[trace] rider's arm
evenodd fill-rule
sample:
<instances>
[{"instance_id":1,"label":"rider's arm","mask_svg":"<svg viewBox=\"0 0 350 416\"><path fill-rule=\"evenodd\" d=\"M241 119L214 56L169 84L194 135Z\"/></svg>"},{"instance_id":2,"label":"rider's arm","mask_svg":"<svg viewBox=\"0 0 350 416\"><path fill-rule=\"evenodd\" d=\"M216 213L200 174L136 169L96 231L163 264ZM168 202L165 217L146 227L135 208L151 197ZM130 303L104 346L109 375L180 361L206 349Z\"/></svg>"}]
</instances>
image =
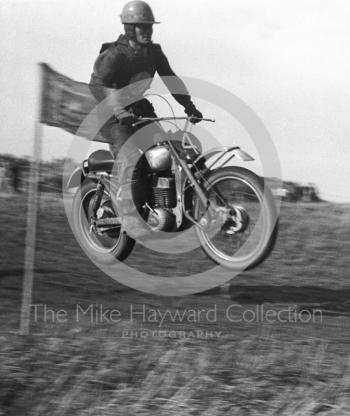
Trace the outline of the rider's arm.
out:
<instances>
[{"instance_id":1,"label":"rider's arm","mask_svg":"<svg viewBox=\"0 0 350 416\"><path fill-rule=\"evenodd\" d=\"M95 62L89 85L91 91L94 96L99 102L108 97L108 103L115 111L113 112L123 111L124 107L123 100L123 96L119 90L128 84L125 78L125 72L124 68L126 64L126 57L117 50L117 48L109 48L98 56Z\"/></svg>"},{"instance_id":2,"label":"rider's arm","mask_svg":"<svg viewBox=\"0 0 350 416\"><path fill-rule=\"evenodd\" d=\"M167 58L158 44L154 44L155 61L156 65L156 69L158 73L162 78L167 87L174 97L180 104L186 108L190 106L194 106L189 93L185 85L181 79L176 75L170 66L169 62Z\"/></svg>"}]
</instances>

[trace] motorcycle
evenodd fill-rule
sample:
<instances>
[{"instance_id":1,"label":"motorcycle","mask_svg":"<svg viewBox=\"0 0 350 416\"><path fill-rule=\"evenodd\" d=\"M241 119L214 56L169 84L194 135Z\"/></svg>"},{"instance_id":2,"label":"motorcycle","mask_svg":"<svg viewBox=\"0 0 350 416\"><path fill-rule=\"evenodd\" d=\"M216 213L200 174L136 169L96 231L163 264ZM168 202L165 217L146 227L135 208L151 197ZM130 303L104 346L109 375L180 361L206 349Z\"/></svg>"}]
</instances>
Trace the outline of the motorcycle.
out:
<instances>
[{"instance_id":1,"label":"motorcycle","mask_svg":"<svg viewBox=\"0 0 350 416\"><path fill-rule=\"evenodd\" d=\"M185 128L163 133L150 148L143 151L138 149L137 164L130 167L117 167L112 154L106 150L94 151L70 176L67 188L78 187L72 203L73 232L84 250L96 261L105 264L125 260L133 250L137 236L130 226L128 219L135 206L135 217L139 218L137 229L143 228L146 235L167 235L193 229L202 249L215 263L232 270L246 270L255 267L265 260L272 251L278 232L278 217L272 193L262 178L246 168L228 165L235 157L243 161L255 160L238 146L214 148L204 152L199 141L191 132L191 117L163 117L159 118L141 118L134 124L155 122L185 120ZM203 121L214 122L203 117Z\"/></svg>"}]
</instances>

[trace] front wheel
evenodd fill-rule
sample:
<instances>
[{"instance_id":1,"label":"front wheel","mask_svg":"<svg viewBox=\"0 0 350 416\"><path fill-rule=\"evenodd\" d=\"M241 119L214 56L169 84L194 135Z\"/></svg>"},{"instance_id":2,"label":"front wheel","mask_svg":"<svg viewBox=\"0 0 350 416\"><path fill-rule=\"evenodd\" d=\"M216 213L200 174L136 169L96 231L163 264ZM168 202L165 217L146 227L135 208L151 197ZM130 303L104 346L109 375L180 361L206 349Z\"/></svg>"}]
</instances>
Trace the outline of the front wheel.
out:
<instances>
[{"instance_id":1,"label":"front wheel","mask_svg":"<svg viewBox=\"0 0 350 416\"><path fill-rule=\"evenodd\" d=\"M86 181L77 191L73 199L72 208L73 231L78 241L83 249L90 258L98 263L107 265L115 262L115 259L122 260L126 259L131 252L135 244L135 240L131 238L118 227L104 233L98 233L92 229L90 219L92 215L92 207L96 191L96 183L91 181ZM104 215L111 217L116 216L108 193L105 190L100 206L105 214Z\"/></svg>"},{"instance_id":2,"label":"front wheel","mask_svg":"<svg viewBox=\"0 0 350 416\"><path fill-rule=\"evenodd\" d=\"M249 170L238 167L225 167L211 173L204 180L204 189L209 202L210 208L204 207L202 202L196 197L194 209L194 215L200 226L195 226L197 236L205 253L218 264L233 270L241 271L253 268L265 260L272 250L278 233L278 221L276 209L273 197L269 188L265 186L263 180Z\"/></svg>"}]
</instances>

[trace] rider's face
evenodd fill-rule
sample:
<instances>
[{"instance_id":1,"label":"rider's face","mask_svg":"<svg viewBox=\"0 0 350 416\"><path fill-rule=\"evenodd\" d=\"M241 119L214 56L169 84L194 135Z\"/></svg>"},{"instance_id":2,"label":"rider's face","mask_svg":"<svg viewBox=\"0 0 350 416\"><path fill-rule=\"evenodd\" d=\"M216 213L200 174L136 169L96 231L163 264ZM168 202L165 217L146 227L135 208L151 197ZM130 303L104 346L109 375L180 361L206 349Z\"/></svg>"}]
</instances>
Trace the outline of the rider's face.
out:
<instances>
[{"instance_id":1,"label":"rider's face","mask_svg":"<svg viewBox=\"0 0 350 416\"><path fill-rule=\"evenodd\" d=\"M144 45L151 43L152 38L153 28L152 24L138 24L140 25L135 25L135 33L137 42Z\"/></svg>"}]
</instances>

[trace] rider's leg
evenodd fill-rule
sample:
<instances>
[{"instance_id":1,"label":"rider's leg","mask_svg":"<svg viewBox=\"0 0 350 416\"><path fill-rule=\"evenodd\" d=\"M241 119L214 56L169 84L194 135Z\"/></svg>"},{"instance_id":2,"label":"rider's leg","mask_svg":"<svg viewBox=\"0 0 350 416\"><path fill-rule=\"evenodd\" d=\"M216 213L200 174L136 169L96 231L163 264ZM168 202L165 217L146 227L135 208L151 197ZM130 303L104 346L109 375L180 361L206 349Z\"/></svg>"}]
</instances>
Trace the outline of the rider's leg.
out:
<instances>
[{"instance_id":1,"label":"rider's leg","mask_svg":"<svg viewBox=\"0 0 350 416\"><path fill-rule=\"evenodd\" d=\"M141 124L135 128L128 126L122 126L114 122L110 127L110 149L115 159L117 159L117 174L115 178L117 186L120 190L118 209L119 213L123 218L122 222L129 235L135 238L144 236L148 233L148 229L140 221L140 215L142 215L142 207L149 197L152 190L149 178L147 174L147 167L143 158L140 159L142 152L139 151L139 146L144 151L148 149L154 142L153 136L164 131L155 123L147 123ZM138 115L154 118L157 117L150 103L144 105ZM139 135L136 141L139 145L133 145L133 141L129 138L135 133ZM140 143L145 144L141 147Z\"/></svg>"},{"instance_id":2,"label":"rider's leg","mask_svg":"<svg viewBox=\"0 0 350 416\"><path fill-rule=\"evenodd\" d=\"M115 159L116 159L119 152L122 147L126 142L129 137L134 133L135 129L129 126L124 126L116 123L112 123L110 126L110 142L109 146L112 153Z\"/></svg>"}]
</instances>

